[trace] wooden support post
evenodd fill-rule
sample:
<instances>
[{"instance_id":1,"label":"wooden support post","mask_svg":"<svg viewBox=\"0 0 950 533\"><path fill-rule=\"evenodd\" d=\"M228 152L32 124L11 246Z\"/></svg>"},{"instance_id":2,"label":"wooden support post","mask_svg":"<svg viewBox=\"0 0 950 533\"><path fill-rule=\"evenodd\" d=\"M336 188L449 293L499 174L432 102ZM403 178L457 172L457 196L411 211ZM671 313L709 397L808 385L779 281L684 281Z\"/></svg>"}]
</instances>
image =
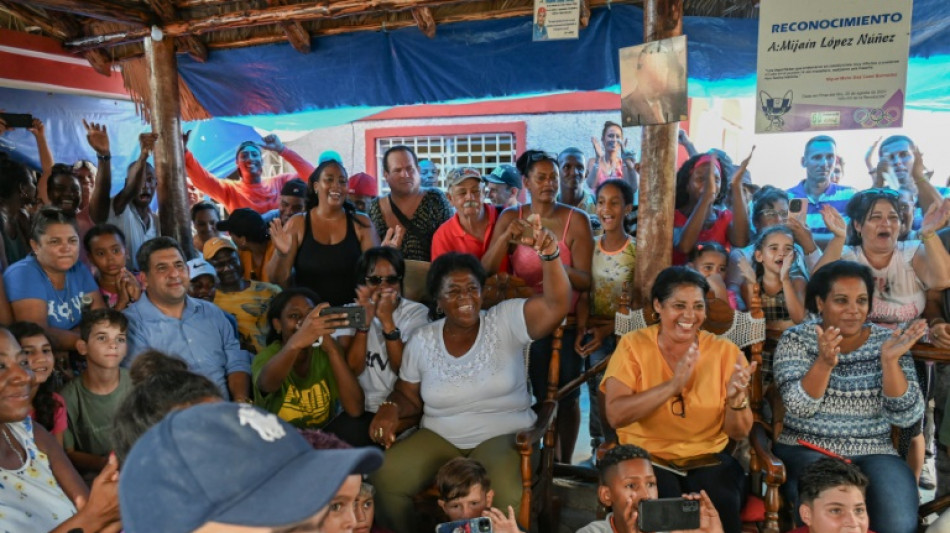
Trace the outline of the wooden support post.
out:
<instances>
[{"instance_id":1,"label":"wooden support post","mask_svg":"<svg viewBox=\"0 0 950 533\"><path fill-rule=\"evenodd\" d=\"M636 262L634 300L648 307L650 290L658 273L671 264L675 199L675 183L678 125L674 124L643 126L642 131L642 156L640 171L639 200L637 233L638 257L646 259ZM644 42L682 35L683 0L645 0L643 5L644 15Z\"/></svg>"},{"instance_id":2,"label":"wooden support post","mask_svg":"<svg viewBox=\"0 0 950 533\"><path fill-rule=\"evenodd\" d=\"M186 177L181 129L179 90L175 41L167 37L161 40L154 40L147 36L144 40L150 96L149 104L152 129L159 134L154 153L156 175L158 179L158 189L159 215L162 234L176 239L186 254L186 260L195 257L191 236L189 211L187 202Z\"/></svg>"}]
</instances>

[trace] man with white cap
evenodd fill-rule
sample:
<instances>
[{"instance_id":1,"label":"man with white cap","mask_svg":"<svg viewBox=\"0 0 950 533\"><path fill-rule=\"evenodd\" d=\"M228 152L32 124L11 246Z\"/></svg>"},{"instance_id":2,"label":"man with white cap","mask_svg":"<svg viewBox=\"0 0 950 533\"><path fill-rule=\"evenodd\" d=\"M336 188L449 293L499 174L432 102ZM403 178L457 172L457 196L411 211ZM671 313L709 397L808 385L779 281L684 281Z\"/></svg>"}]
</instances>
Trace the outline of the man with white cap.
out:
<instances>
[{"instance_id":1,"label":"man with white cap","mask_svg":"<svg viewBox=\"0 0 950 533\"><path fill-rule=\"evenodd\" d=\"M136 442L123 466L119 481L119 498L125 532L271 533L295 531L330 533L350 531L356 523L354 503L359 493L362 475L376 470L382 463L383 454L376 448L314 450L294 428L275 415L246 404L215 403L198 405L169 415Z\"/></svg>"}]
</instances>

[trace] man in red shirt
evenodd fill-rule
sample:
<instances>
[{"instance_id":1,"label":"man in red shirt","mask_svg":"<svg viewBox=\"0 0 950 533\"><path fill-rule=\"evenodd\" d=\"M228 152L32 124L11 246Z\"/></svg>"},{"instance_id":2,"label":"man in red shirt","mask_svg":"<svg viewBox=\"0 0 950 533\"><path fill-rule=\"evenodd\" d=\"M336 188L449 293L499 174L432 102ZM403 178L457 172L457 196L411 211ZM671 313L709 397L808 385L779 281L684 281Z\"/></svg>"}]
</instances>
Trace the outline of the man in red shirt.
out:
<instances>
[{"instance_id":1,"label":"man in red shirt","mask_svg":"<svg viewBox=\"0 0 950 533\"><path fill-rule=\"evenodd\" d=\"M433 236L431 251L431 261L450 251L454 251L471 254L481 259L490 243L493 230L499 214L499 209L484 202L484 179L477 169L470 167L459 167L449 172L445 180L447 196L456 213L438 228ZM508 260L506 255L498 271L508 272Z\"/></svg>"},{"instance_id":2,"label":"man in red shirt","mask_svg":"<svg viewBox=\"0 0 950 533\"><path fill-rule=\"evenodd\" d=\"M283 186L289 181L295 178L307 179L315 168L301 156L292 150L285 147L275 134L264 137L262 146L250 140L240 144L236 154L236 162L240 180L236 181L216 178L203 168L190 151L185 152L185 162L187 174L194 186L224 206L230 212L242 208L249 208L262 214L280 207L280 196ZM287 173L263 179L262 149L275 151L294 167L297 173ZM184 141L187 148L187 133Z\"/></svg>"}]
</instances>

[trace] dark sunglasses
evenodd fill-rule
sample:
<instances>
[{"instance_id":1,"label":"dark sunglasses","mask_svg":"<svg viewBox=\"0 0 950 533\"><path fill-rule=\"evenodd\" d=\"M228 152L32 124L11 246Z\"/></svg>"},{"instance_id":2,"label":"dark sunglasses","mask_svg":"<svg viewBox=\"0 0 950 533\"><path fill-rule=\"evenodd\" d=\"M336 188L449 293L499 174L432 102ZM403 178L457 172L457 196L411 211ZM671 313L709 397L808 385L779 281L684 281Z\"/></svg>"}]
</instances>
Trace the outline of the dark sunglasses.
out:
<instances>
[{"instance_id":1,"label":"dark sunglasses","mask_svg":"<svg viewBox=\"0 0 950 533\"><path fill-rule=\"evenodd\" d=\"M890 197L899 198L899 191L889 188L872 188L861 192L864 194L879 196L886 196Z\"/></svg>"},{"instance_id":2,"label":"dark sunglasses","mask_svg":"<svg viewBox=\"0 0 950 533\"><path fill-rule=\"evenodd\" d=\"M528 157L529 162L535 162L545 160L557 161L557 158L554 154L546 152L540 151L532 154Z\"/></svg>"},{"instance_id":3,"label":"dark sunglasses","mask_svg":"<svg viewBox=\"0 0 950 533\"><path fill-rule=\"evenodd\" d=\"M390 275L392 276L369 276L365 277L365 281L370 285L374 286L379 285L384 282L389 285L395 285L399 283L403 278L400 276Z\"/></svg>"}]
</instances>

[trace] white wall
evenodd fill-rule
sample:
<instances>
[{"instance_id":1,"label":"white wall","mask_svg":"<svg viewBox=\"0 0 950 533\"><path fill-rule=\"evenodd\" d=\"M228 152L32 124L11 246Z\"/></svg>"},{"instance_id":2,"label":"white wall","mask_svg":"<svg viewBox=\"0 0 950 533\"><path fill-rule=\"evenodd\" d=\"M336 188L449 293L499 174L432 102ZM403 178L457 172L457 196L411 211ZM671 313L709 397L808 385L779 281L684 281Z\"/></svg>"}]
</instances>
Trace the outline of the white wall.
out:
<instances>
[{"instance_id":1,"label":"white wall","mask_svg":"<svg viewBox=\"0 0 950 533\"><path fill-rule=\"evenodd\" d=\"M311 161L316 161L320 153L326 150L336 150L342 157L349 174L365 171L365 133L367 129L424 126L501 123L522 121L526 123L526 147L558 152L568 147L578 147L590 156L595 155L589 137L594 136L599 138L605 121L610 120L620 123L619 112L580 112L566 113L453 117L445 118L362 121L346 125L316 130L286 144ZM625 135L629 140L629 147L639 151L640 141L640 128L626 128Z\"/></svg>"}]
</instances>

